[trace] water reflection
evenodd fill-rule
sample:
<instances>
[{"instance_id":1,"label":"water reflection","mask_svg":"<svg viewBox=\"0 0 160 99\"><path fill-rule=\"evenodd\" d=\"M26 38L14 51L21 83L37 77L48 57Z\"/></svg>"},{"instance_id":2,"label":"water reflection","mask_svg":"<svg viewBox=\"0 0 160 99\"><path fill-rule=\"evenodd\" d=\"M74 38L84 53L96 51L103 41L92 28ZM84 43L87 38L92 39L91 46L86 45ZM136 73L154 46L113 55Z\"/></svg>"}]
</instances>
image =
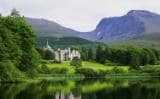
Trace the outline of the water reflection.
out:
<instances>
[{"instance_id":1,"label":"water reflection","mask_svg":"<svg viewBox=\"0 0 160 99\"><path fill-rule=\"evenodd\" d=\"M68 94L68 95L62 92L57 92L55 95L55 99L81 99L81 95L76 96L73 94L72 93Z\"/></svg>"},{"instance_id":2,"label":"water reflection","mask_svg":"<svg viewBox=\"0 0 160 99\"><path fill-rule=\"evenodd\" d=\"M25 83L13 84L1 83L0 86L0 99L160 99L160 80L140 80L116 80L112 81L98 80L73 81L69 80L71 81L55 81L53 82L45 81L38 83L31 83L33 84Z\"/></svg>"}]
</instances>

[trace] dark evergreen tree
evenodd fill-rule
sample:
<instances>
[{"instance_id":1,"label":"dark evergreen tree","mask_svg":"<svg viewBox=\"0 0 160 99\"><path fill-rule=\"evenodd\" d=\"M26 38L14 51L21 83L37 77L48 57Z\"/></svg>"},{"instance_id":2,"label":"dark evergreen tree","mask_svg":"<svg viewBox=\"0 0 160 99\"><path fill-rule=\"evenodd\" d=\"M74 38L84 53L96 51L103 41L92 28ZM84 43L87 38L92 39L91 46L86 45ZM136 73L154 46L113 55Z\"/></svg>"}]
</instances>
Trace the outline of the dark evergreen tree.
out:
<instances>
[{"instance_id":1,"label":"dark evergreen tree","mask_svg":"<svg viewBox=\"0 0 160 99\"><path fill-rule=\"evenodd\" d=\"M93 49L92 51L91 47L88 51L88 60L93 61L94 59Z\"/></svg>"},{"instance_id":2,"label":"dark evergreen tree","mask_svg":"<svg viewBox=\"0 0 160 99\"><path fill-rule=\"evenodd\" d=\"M148 54L150 58L149 64L155 65L157 63L157 59L155 54L151 49L147 49L147 48L143 50L147 51Z\"/></svg>"},{"instance_id":3,"label":"dark evergreen tree","mask_svg":"<svg viewBox=\"0 0 160 99\"><path fill-rule=\"evenodd\" d=\"M96 52L96 59L95 60L100 63L104 64L106 59L105 52L105 50L103 46L99 45Z\"/></svg>"},{"instance_id":4,"label":"dark evergreen tree","mask_svg":"<svg viewBox=\"0 0 160 99\"><path fill-rule=\"evenodd\" d=\"M85 61L87 61L88 57L88 50L86 48L82 47L81 50L81 59Z\"/></svg>"},{"instance_id":5,"label":"dark evergreen tree","mask_svg":"<svg viewBox=\"0 0 160 99\"><path fill-rule=\"evenodd\" d=\"M128 64L132 67L130 68L138 69L140 65L140 57L137 53L133 52L132 51L130 58L130 64Z\"/></svg>"},{"instance_id":6,"label":"dark evergreen tree","mask_svg":"<svg viewBox=\"0 0 160 99\"><path fill-rule=\"evenodd\" d=\"M11 15L10 13L11 16L17 18L15 17L20 17L19 11L17 11L14 7L11 11Z\"/></svg>"},{"instance_id":7,"label":"dark evergreen tree","mask_svg":"<svg viewBox=\"0 0 160 99\"><path fill-rule=\"evenodd\" d=\"M144 65L142 66L149 64L150 64L150 56L146 50L142 49L141 56L141 65Z\"/></svg>"},{"instance_id":8,"label":"dark evergreen tree","mask_svg":"<svg viewBox=\"0 0 160 99\"><path fill-rule=\"evenodd\" d=\"M55 54L52 52L48 50L45 50L43 53L43 58L47 60L54 60L55 58Z\"/></svg>"}]
</instances>

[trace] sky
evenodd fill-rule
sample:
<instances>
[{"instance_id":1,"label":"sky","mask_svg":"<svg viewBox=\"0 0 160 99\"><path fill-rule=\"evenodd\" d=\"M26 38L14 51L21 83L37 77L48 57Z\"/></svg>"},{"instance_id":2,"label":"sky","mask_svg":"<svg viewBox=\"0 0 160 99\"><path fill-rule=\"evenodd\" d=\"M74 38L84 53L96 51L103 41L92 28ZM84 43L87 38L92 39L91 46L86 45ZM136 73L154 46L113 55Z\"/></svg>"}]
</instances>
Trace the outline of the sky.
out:
<instances>
[{"instance_id":1,"label":"sky","mask_svg":"<svg viewBox=\"0 0 160 99\"><path fill-rule=\"evenodd\" d=\"M89 31L93 30L102 18L107 17L120 16L125 15L128 11L133 10L146 10L160 14L160 0L0 0L0 13L3 15L7 15L9 14L11 9L15 8L19 11L21 15L23 15L27 17L38 18L42 18L57 22L63 26L71 28L80 31Z\"/></svg>"}]
</instances>

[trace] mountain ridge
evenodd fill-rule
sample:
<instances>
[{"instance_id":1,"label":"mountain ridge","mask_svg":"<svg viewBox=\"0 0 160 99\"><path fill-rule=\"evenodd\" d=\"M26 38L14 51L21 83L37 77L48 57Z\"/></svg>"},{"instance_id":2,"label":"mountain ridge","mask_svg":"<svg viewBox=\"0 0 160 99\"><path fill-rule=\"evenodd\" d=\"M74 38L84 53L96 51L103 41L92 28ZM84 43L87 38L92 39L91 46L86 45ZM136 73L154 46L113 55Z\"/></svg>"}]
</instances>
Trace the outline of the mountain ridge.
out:
<instances>
[{"instance_id":1,"label":"mountain ridge","mask_svg":"<svg viewBox=\"0 0 160 99\"><path fill-rule=\"evenodd\" d=\"M54 22L43 19L39 19L27 18L28 23L30 23L33 27L38 36L44 36L63 37L78 37L89 40L99 42L109 42L121 40L131 40L136 37L138 38L138 35L144 35L156 33L160 33L160 27L159 29L160 23L160 15L149 11L143 10L132 10L122 16L115 17L103 18L98 24L95 29L89 32L81 32L68 28L61 26L61 25Z\"/></svg>"}]
</instances>

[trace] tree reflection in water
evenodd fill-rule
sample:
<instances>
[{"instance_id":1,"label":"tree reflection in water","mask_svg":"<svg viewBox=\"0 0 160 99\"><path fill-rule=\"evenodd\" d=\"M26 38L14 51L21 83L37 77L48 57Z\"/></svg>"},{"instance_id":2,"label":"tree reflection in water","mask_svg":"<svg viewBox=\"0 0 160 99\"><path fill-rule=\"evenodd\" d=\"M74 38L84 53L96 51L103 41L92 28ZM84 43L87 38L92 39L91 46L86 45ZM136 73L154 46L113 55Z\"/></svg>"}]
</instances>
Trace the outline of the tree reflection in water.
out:
<instances>
[{"instance_id":1,"label":"tree reflection in water","mask_svg":"<svg viewBox=\"0 0 160 99\"><path fill-rule=\"evenodd\" d=\"M75 81L73 81L69 80L71 81L55 81L53 82L45 81L38 83L34 83L30 84L26 83L10 84L6 83L0 84L0 99L160 99L160 81L158 80L137 81L135 80L117 80L112 81L96 80Z\"/></svg>"}]
</instances>

